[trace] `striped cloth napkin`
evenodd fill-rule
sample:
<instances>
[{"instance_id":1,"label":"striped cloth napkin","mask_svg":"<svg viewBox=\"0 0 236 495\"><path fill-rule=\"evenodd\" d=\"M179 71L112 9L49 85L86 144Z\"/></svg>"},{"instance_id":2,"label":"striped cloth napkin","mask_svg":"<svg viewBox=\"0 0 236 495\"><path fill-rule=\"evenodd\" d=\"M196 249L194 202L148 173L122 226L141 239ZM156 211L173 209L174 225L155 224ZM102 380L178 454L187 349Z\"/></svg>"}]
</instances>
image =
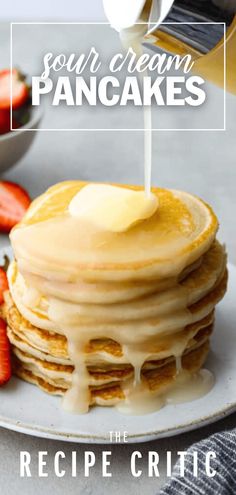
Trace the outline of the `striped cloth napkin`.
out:
<instances>
[{"instance_id":1,"label":"striped cloth napkin","mask_svg":"<svg viewBox=\"0 0 236 495\"><path fill-rule=\"evenodd\" d=\"M187 451L185 466L184 478L180 472L180 462L178 461L174 469L172 476L161 491L159 495L236 495L236 429L233 430L217 433L204 440L192 445ZM211 463L212 468L216 471L214 477L207 476L205 469L205 463L206 453L210 451L215 452L216 457ZM197 451L198 461L198 476L193 476L193 454Z\"/></svg>"}]
</instances>

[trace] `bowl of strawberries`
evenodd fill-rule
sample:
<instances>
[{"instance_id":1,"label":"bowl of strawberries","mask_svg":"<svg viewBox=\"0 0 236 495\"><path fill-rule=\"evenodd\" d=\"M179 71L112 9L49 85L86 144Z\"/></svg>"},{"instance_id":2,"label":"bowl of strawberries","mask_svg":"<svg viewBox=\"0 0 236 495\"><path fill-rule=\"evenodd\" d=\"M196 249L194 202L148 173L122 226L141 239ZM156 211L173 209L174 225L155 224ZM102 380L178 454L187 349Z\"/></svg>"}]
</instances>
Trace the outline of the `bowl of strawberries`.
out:
<instances>
[{"instance_id":1,"label":"bowl of strawberries","mask_svg":"<svg viewBox=\"0 0 236 495\"><path fill-rule=\"evenodd\" d=\"M8 69L0 70L0 173L15 165L24 155L30 147L37 132L33 130L38 128L41 120L41 110L32 106L31 97L31 87L27 84L26 77L15 67L12 71L12 84L11 81L11 71ZM11 113L11 87L12 89L12 116Z\"/></svg>"}]
</instances>

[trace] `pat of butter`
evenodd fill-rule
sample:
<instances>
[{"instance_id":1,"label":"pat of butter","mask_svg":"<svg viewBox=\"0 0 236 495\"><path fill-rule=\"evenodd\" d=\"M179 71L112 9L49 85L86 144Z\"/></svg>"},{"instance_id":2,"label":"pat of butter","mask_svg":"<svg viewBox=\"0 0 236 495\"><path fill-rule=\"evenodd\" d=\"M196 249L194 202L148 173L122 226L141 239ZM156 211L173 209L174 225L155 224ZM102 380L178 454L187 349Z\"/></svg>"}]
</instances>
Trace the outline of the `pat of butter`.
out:
<instances>
[{"instance_id":1,"label":"pat of butter","mask_svg":"<svg viewBox=\"0 0 236 495\"><path fill-rule=\"evenodd\" d=\"M122 232L126 231L136 223L149 218L154 214L158 207L158 198L152 193L147 197L143 191L134 191L130 189L104 184L90 184L81 189L72 199L69 205L69 211L72 216L79 218L94 224L102 230L113 232Z\"/></svg>"}]
</instances>

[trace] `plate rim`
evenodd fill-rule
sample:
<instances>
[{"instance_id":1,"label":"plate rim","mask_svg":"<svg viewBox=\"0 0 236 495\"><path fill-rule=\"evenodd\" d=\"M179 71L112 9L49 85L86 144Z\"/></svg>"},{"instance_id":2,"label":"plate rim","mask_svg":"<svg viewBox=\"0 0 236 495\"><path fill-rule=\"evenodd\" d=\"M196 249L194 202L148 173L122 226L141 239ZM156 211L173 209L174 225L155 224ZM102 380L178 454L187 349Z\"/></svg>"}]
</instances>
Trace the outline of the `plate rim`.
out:
<instances>
[{"instance_id":1,"label":"plate rim","mask_svg":"<svg viewBox=\"0 0 236 495\"><path fill-rule=\"evenodd\" d=\"M8 419L0 416L0 427L27 435L41 438L45 438L68 442L83 443L109 444L113 445L118 443L111 441L108 434L106 438L102 435L87 434L63 432L40 426L35 426L19 421L11 421ZM165 429L139 433L127 434L128 443L142 443L163 438L173 437L183 433L197 429L216 422L236 412L236 400L228 406L215 413L203 417L177 426ZM121 438L119 445L124 443Z\"/></svg>"}]
</instances>

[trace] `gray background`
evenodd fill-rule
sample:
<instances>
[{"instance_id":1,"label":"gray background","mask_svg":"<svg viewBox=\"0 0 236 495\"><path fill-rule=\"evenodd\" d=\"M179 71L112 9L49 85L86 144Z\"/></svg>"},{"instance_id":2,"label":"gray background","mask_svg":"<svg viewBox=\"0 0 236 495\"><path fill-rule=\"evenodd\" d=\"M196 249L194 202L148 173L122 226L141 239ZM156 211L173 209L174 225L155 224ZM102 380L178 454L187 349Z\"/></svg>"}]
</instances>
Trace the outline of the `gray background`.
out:
<instances>
[{"instance_id":1,"label":"gray background","mask_svg":"<svg viewBox=\"0 0 236 495\"><path fill-rule=\"evenodd\" d=\"M103 9L102 0L91 0L86 2L83 0L67 0L65 4L65 0L42 0L39 2L32 2L32 0L10 0L2 5L0 16L2 20L4 19L14 21L25 20L54 19L89 21L105 21L106 19Z\"/></svg>"},{"instance_id":2,"label":"gray background","mask_svg":"<svg viewBox=\"0 0 236 495\"><path fill-rule=\"evenodd\" d=\"M70 456L71 450L78 450L78 459L82 459L83 452L91 447L37 439L0 429L0 491L1 495L29 494L48 493L88 494L129 493L130 495L142 493L149 494L157 493L165 478L165 451L171 449L174 455L178 450L183 450L194 441L201 439L213 432L235 425L235 414L231 417L201 430L170 439L132 446L115 446L111 448L113 452L112 479L102 479L100 465L102 447L94 446L98 464L87 481L82 474L76 480L71 478L69 472ZM236 126L235 121L236 98L227 94L227 132L202 133L162 132L153 134L153 184L161 186L183 189L197 194L212 204L221 222L220 236L226 243L231 261L236 262L235 241L235 217L236 210L235 187ZM13 170L5 174L3 178L21 183L33 197L55 182L69 178L77 179L137 183L143 183L143 138L142 133L115 132L111 133L101 132L88 133L82 132L50 133L44 132L38 134L30 151ZM67 455L68 472L65 478L59 480L52 474L46 479L38 479L37 474L37 453L41 449L49 452L49 464L52 468L53 453L58 450L64 450ZM160 479L151 479L147 478L145 456L148 450L157 450L161 456ZM144 458L143 465L144 473L141 479L132 479L129 473L129 465L130 453L136 448L142 451ZM33 479L19 479L19 450L30 450L33 461ZM9 24L1 24L0 29L0 58L2 67L9 66ZM219 94L219 90L210 85L209 89L214 97ZM8 242L6 237L1 236L0 247ZM28 39L22 38L22 44L29 43ZM24 67L24 60L20 60L20 65ZM107 114L103 118L107 126ZM214 109L217 118L217 104ZM48 112L44 119L50 119Z\"/></svg>"}]
</instances>

